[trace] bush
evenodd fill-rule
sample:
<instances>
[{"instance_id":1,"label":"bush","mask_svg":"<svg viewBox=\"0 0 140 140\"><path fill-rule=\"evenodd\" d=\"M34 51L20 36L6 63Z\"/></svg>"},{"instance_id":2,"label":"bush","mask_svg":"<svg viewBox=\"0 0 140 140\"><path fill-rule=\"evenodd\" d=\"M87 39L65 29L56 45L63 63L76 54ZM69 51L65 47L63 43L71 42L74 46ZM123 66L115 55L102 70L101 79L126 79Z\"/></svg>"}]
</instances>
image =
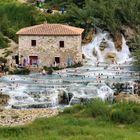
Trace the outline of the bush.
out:
<instances>
[{"instance_id":1,"label":"bush","mask_svg":"<svg viewBox=\"0 0 140 140\"><path fill-rule=\"evenodd\" d=\"M0 32L0 49L8 47L8 43L7 45L8 42Z\"/></svg>"},{"instance_id":2,"label":"bush","mask_svg":"<svg viewBox=\"0 0 140 140\"><path fill-rule=\"evenodd\" d=\"M138 120L139 119L140 113L139 105L133 102L128 102L125 101L117 103L112 106L112 110L110 112L110 117L113 122L122 123L132 123Z\"/></svg>"},{"instance_id":3,"label":"bush","mask_svg":"<svg viewBox=\"0 0 140 140\"><path fill-rule=\"evenodd\" d=\"M53 69L51 68L49 68L47 72L47 74L51 75L53 73Z\"/></svg>"},{"instance_id":4,"label":"bush","mask_svg":"<svg viewBox=\"0 0 140 140\"><path fill-rule=\"evenodd\" d=\"M95 118L100 116L104 118L104 119L108 119L109 113L110 107L109 109L109 104L106 102L101 101L103 100L97 99L95 100L93 100L91 101L85 105L86 113L87 113L91 116Z\"/></svg>"},{"instance_id":5,"label":"bush","mask_svg":"<svg viewBox=\"0 0 140 140\"><path fill-rule=\"evenodd\" d=\"M48 72L46 73L50 75L54 72L53 71L52 67L50 67L44 66L43 69Z\"/></svg>"},{"instance_id":6,"label":"bush","mask_svg":"<svg viewBox=\"0 0 140 140\"><path fill-rule=\"evenodd\" d=\"M7 2L3 1L0 5L0 15L1 19L0 26L0 30L4 35L10 37L8 38L12 39L17 42L17 38L16 33L19 29L24 27L34 25L36 24L36 20L37 12L35 8L33 6L29 5L24 5L19 3L15 1L11 1Z\"/></svg>"},{"instance_id":7,"label":"bush","mask_svg":"<svg viewBox=\"0 0 140 140\"><path fill-rule=\"evenodd\" d=\"M9 71L9 74L14 74L23 75L27 75L31 72L30 71L29 69L22 68L24 69L16 69L12 71Z\"/></svg>"},{"instance_id":8,"label":"bush","mask_svg":"<svg viewBox=\"0 0 140 140\"><path fill-rule=\"evenodd\" d=\"M60 70L64 68L55 67L52 67L53 70Z\"/></svg>"},{"instance_id":9,"label":"bush","mask_svg":"<svg viewBox=\"0 0 140 140\"><path fill-rule=\"evenodd\" d=\"M43 69L46 71L48 71L48 67L47 66L43 66Z\"/></svg>"},{"instance_id":10,"label":"bush","mask_svg":"<svg viewBox=\"0 0 140 140\"><path fill-rule=\"evenodd\" d=\"M82 67L84 65L80 62L69 66L66 67L68 68L73 68Z\"/></svg>"},{"instance_id":11,"label":"bush","mask_svg":"<svg viewBox=\"0 0 140 140\"><path fill-rule=\"evenodd\" d=\"M84 109L83 106L84 105L77 104L72 107L65 108L63 113L70 114L76 113Z\"/></svg>"},{"instance_id":12,"label":"bush","mask_svg":"<svg viewBox=\"0 0 140 140\"><path fill-rule=\"evenodd\" d=\"M7 59L3 57L0 57L0 62L3 63L7 63Z\"/></svg>"},{"instance_id":13,"label":"bush","mask_svg":"<svg viewBox=\"0 0 140 140\"><path fill-rule=\"evenodd\" d=\"M119 109L114 109L111 114L111 116L110 116L112 121L119 123L133 123L134 122L136 118L134 113L131 109L131 111L127 111L125 110L123 111Z\"/></svg>"},{"instance_id":14,"label":"bush","mask_svg":"<svg viewBox=\"0 0 140 140\"><path fill-rule=\"evenodd\" d=\"M47 74L52 74L54 70L60 70L64 68L54 67L50 67L44 66L43 68L46 72L47 70Z\"/></svg>"},{"instance_id":15,"label":"bush","mask_svg":"<svg viewBox=\"0 0 140 140\"><path fill-rule=\"evenodd\" d=\"M120 102L116 103L111 106L106 102L101 101L103 100L96 99L94 100L88 102L88 103L81 105L74 105L73 107L67 108L65 109L63 113L69 114L80 117L93 117L97 119L99 119L105 121L111 121L115 123L130 124L138 122L139 124L140 120L140 109L139 104L133 102L129 102L123 101L125 102Z\"/></svg>"},{"instance_id":16,"label":"bush","mask_svg":"<svg viewBox=\"0 0 140 140\"><path fill-rule=\"evenodd\" d=\"M132 111L133 109L134 113L140 114L140 106L136 105L134 106L132 106ZM139 115L139 117L140 117L140 116Z\"/></svg>"}]
</instances>

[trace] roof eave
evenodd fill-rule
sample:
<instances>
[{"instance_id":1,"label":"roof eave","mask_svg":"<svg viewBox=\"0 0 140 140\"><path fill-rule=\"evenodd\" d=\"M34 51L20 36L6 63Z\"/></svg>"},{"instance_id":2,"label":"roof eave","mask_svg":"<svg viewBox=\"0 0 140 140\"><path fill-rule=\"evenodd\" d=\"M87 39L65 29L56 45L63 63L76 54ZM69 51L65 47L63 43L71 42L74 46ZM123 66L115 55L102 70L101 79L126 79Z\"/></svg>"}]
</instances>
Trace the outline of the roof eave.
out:
<instances>
[{"instance_id":1,"label":"roof eave","mask_svg":"<svg viewBox=\"0 0 140 140\"><path fill-rule=\"evenodd\" d=\"M80 36L82 34L48 34L50 35L46 34L17 34L15 35L22 36Z\"/></svg>"}]
</instances>

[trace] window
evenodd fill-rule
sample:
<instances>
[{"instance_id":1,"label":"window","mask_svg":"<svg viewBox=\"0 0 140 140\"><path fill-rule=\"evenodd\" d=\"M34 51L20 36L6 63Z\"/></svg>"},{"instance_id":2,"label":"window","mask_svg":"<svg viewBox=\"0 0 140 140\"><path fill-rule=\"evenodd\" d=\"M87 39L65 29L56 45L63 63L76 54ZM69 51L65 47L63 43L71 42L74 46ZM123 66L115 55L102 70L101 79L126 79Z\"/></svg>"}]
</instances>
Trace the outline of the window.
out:
<instances>
[{"instance_id":1,"label":"window","mask_svg":"<svg viewBox=\"0 0 140 140\"><path fill-rule=\"evenodd\" d=\"M55 57L55 61L57 64L60 63L60 57Z\"/></svg>"},{"instance_id":2,"label":"window","mask_svg":"<svg viewBox=\"0 0 140 140\"><path fill-rule=\"evenodd\" d=\"M31 65L38 65L38 56L29 56L30 64Z\"/></svg>"},{"instance_id":3,"label":"window","mask_svg":"<svg viewBox=\"0 0 140 140\"><path fill-rule=\"evenodd\" d=\"M60 41L59 43L59 47L62 48L64 48L64 41Z\"/></svg>"},{"instance_id":4,"label":"window","mask_svg":"<svg viewBox=\"0 0 140 140\"><path fill-rule=\"evenodd\" d=\"M36 46L36 40L31 40L31 46Z\"/></svg>"}]
</instances>

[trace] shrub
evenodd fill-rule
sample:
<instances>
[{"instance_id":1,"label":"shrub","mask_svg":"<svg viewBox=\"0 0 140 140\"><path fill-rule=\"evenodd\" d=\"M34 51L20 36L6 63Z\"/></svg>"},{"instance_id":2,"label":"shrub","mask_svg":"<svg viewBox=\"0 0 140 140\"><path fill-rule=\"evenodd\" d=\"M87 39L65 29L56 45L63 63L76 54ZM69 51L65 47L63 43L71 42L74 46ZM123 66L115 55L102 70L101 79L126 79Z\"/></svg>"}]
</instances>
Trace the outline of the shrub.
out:
<instances>
[{"instance_id":1,"label":"shrub","mask_svg":"<svg viewBox=\"0 0 140 140\"><path fill-rule=\"evenodd\" d=\"M7 63L7 59L3 57L0 57L0 62L3 63Z\"/></svg>"},{"instance_id":2,"label":"shrub","mask_svg":"<svg viewBox=\"0 0 140 140\"><path fill-rule=\"evenodd\" d=\"M44 66L43 68L46 72L47 70L47 74L52 74L54 70L60 70L64 68L54 67L50 67Z\"/></svg>"},{"instance_id":3,"label":"shrub","mask_svg":"<svg viewBox=\"0 0 140 140\"><path fill-rule=\"evenodd\" d=\"M53 70L60 70L64 68L55 67L52 67Z\"/></svg>"},{"instance_id":4,"label":"shrub","mask_svg":"<svg viewBox=\"0 0 140 140\"><path fill-rule=\"evenodd\" d=\"M53 73L53 69L52 68L48 68L47 74L51 75Z\"/></svg>"},{"instance_id":5,"label":"shrub","mask_svg":"<svg viewBox=\"0 0 140 140\"><path fill-rule=\"evenodd\" d=\"M140 106L136 105L137 106L132 106L132 111L133 109L134 113L140 114ZM140 116L139 115L139 117L140 117Z\"/></svg>"},{"instance_id":6,"label":"shrub","mask_svg":"<svg viewBox=\"0 0 140 140\"><path fill-rule=\"evenodd\" d=\"M140 120L140 109L139 104L133 102L129 102L123 101L125 102L120 102L116 103L111 106L106 102L101 101L103 100L96 99L94 100L92 100L85 104L81 105L74 105L73 107L67 108L65 109L63 113L69 114L80 117L95 117L93 118L99 119L105 121L111 121L115 123L130 124L138 122L139 124Z\"/></svg>"},{"instance_id":7,"label":"shrub","mask_svg":"<svg viewBox=\"0 0 140 140\"><path fill-rule=\"evenodd\" d=\"M111 114L111 116L110 116L112 121L119 123L133 123L135 121L136 117L133 111L132 110L128 111L129 110L114 109Z\"/></svg>"},{"instance_id":8,"label":"shrub","mask_svg":"<svg viewBox=\"0 0 140 140\"><path fill-rule=\"evenodd\" d=\"M7 2L3 1L0 5L0 18L1 16L0 28L1 32L6 36L7 36L15 41L17 41L17 37L15 33L21 28L23 27L30 26L36 24L36 20L37 12L35 8L33 6L29 5L24 5L19 3L15 1L11 1Z\"/></svg>"},{"instance_id":9,"label":"shrub","mask_svg":"<svg viewBox=\"0 0 140 140\"><path fill-rule=\"evenodd\" d=\"M16 69L12 71L9 71L9 74L14 74L23 75L27 75L31 72L30 71L29 69L22 68L24 69Z\"/></svg>"},{"instance_id":10,"label":"shrub","mask_svg":"<svg viewBox=\"0 0 140 140\"><path fill-rule=\"evenodd\" d=\"M69 66L66 67L68 68L73 68L82 67L84 65L80 62Z\"/></svg>"},{"instance_id":11,"label":"shrub","mask_svg":"<svg viewBox=\"0 0 140 140\"><path fill-rule=\"evenodd\" d=\"M0 32L0 49L3 48L9 47L8 46L7 42L8 44L8 42Z\"/></svg>"},{"instance_id":12,"label":"shrub","mask_svg":"<svg viewBox=\"0 0 140 140\"><path fill-rule=\"evenodd\" d=\"M56 70L60 70L64 68L59 68L58 66L56 67L51 67L43 66L43 69L47 71L50 69Z\"/></svg>"},{"instance_id":13,"label":"shrub","mask_svg":"<svg viewBox=\"0 0 140 140\"><path fill-rule=\"evenodd\" d=\"M70 114L76 113L84 109L83 106L84 105L77 104L72 107L65 108L63 113Z\"/></svg>"},{"instance_id":14,"label":"shrub","mask_svg":"<svg viewBox=\"0 0 140 140\"><path fill-rule=\"evenodd\" d=\"M43 69L46 71L48 71L48 67L47 66L43 66Z\"/></svg>"},{"instance_id":15,"label":"shrub","mask_svg":"<svg viewBox=\"0 0 140 140\"><path fill-rule=\"evenodd\" d=\"M110 117L113 122L122 123L132 123L138 120L136 119L139 119L140 111L139 106L138 104L133 102L128 102L125 101L117 103L112 106L112 110L110 112Z\"/></svg>"},{"instance_id":16,"label":"shrub","mask_svg":"<svg viewBox=\"0 0 140 140\"><path fill-rule=\"evenodd\" d=\"M106 119L104 120L108 119L109 113L109 108L110 110L109 105L109 104L105 102L101 101L103 100L97 99L95 100L93 100L89 102L85 105L86 112L90 115L95 118L100 116L104 118L102 119Z\"/></svg>"},{"instance_id":17,"label":"shrub","mask_svg":"<svg viewBox=\"0 0 140 140\"><path fill-rule=\"evenodd\" d=\"M43 69L48 72L46 73L50 75L54 72L53 71L52 67L50 67L44 66Z\"/></svg>"}]
</instances>

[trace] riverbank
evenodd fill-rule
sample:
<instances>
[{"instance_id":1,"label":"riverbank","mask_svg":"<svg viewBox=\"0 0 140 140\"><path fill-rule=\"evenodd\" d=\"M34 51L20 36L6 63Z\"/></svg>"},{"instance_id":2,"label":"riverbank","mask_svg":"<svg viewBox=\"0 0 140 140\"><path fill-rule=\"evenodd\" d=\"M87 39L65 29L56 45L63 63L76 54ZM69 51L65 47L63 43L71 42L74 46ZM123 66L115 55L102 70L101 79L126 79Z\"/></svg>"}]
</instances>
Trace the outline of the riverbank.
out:
<instances>
[{"instance_id":1,"label":"riverbank","mask_svg":"<svg viewBox=\"0 0 140 140\"><path fill-rule=\"evenodd\" d=\"M42 118L42 117L46 118L58 115L58 110L56 109L25 109L21 110L15 109L5 109L1 108L0 111L0 126L8 126L6 127L12 126L23 125L31 123L33 121L38 118Z\"/></svg>"}]
</instances>

